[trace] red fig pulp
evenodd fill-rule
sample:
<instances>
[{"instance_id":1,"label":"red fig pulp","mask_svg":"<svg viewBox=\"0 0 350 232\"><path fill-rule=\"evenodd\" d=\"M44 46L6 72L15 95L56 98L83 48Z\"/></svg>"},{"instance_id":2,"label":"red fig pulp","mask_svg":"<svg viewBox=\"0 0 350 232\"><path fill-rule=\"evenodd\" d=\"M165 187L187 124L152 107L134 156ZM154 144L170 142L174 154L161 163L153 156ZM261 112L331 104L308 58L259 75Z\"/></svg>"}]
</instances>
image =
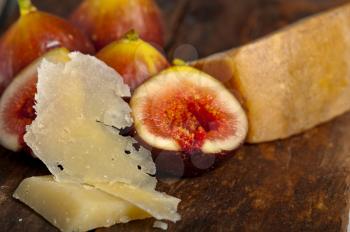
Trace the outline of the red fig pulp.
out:
<instances>
[{"instance_id":1,"label":"red fig pulp","mask_svg":"<svg viewBox=\"0 0 350 232\"><path fill-rule=\"evenodd\" d=\"M0 99L0 144L6 148L13 151L20 151L25 145L23 140L23 136L26 131L26 126L31 124L36 117L34 108L33 108L35 99L37 79L37 69L43 58L47 59L53 62L65 62L68 58L68 50L60 48L46 53L43 57L38 59L17 75L12 83L6 89Z\"/></svg>"},{"instance_id":2,"label":"red fig pulp","mask_svg":"<svg viewBox=\"0 0 350 232\"><path fill-rule=\"evenodd\" d=\"M208 75L193 68L185 66L169 68L147 81L136 90L131 100L131 104L136 130L139 136L147 143L155 148L172 151L182 151L189 154L199 151L206 154L213 153L219 153L232 150L238 147L243 141L247 133L247 119L244 111L236 99L223 85L213 78Z\"/></svg>"}]
</instances>

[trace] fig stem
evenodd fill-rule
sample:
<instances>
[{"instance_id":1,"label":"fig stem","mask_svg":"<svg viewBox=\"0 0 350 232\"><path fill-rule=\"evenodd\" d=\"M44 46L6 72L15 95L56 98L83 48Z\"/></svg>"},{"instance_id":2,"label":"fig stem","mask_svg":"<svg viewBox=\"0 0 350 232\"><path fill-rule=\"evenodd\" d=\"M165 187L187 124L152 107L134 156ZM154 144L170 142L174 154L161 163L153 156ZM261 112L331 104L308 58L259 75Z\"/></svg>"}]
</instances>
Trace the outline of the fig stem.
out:
<instances>
[{"instance_id":1,"label":"fig stem","mask_svg":"<svg viewBox=\"0 0 350 232\"><path fill-rule=\"evenodd\" d=\"M134 41L139 39L139 34L133 29L129 31L125 34L125 38L129 40Z\"/></svg>"},{"instance_id":2,"label":"fig stem","mask_svg":"<svg viewBox=\"0 0 350 232\"><path fill-rule=\"evenodd\" d=\"M187 66L187 64L184 60L180 59L176 59L178 58L174 59L172 63L173 63L174 66Z\"/></svg>"},{"instance_id":3,"label":"fig stem","mask_svg":"<svg viewBox=\"0 0 350 232\"><path fill-rule=\"evenodd\" d=\"M36 7L32 4L31 0L18 0L19 7L21 16L25 15L31 12L36 11Z\"/></svg>"}]
</instances>

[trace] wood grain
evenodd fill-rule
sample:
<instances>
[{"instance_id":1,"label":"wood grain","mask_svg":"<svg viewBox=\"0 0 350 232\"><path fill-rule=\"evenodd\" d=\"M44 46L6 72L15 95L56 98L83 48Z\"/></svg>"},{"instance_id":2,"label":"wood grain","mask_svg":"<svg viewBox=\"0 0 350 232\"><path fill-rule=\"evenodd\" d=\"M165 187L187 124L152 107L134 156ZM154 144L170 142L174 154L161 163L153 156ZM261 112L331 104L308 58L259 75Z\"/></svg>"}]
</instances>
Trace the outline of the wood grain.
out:
<instances>
[{"instance_id":1,"label":"wood grain","mask_svg":"<svg viewBox=\"0 0 350 232\"><path fill-rule=\"evenodd\" d=\"M216 169L198 178L184 179L160 179L159 189L181 198L180 211L183 219L176 224L169 224L169 231L345 231L348 221L349 206L350 150L350 112L331 122L290 139L257 145L246 145L241 148L228 160ZM214 0L188 0L184 1L160 0L159 2L164 12L168 37L168 52L171 58L174 53L185 58L192 59L244 44L304 17L349 1L341 0ZM55 231L57 230L27 207L11 198L11 194L24 177L49 173L40 161L34 160L23 153L15 154L0 147L0 231ZM79 1L59 0L33 0L41 8L65 16ZM96 231L153 231L152 225L154 220L143 220ZM184 44L192 45L180 48Z\"/></svg>"},{"instance_id":2,"label":"wood grain","mask_svg":"<svg viewBox=\"0 0 350 232\"><path fill-rule=\"evenodd\" d=\"M331 1L327 0L214 0L190 0L181 26L175 38L174 46L170 49L170 56L176 48L183 44L191 44L196 48L200 58L217 52L222 51L245 44L283 27L302 18L339 5L350 1L346 0L335 0Z\"/></svg>"}]
</instances>

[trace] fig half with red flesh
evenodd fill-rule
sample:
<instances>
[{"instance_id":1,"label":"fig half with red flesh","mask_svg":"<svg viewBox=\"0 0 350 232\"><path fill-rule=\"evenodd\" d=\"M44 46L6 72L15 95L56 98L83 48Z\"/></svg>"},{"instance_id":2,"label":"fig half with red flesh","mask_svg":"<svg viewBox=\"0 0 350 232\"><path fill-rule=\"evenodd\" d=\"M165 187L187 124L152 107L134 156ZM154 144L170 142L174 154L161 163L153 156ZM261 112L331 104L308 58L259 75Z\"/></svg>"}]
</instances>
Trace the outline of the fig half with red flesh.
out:
<instances>
[{"instance_id":1,"label":"fig half with red flesh","mask_svg":"<svg viewBox=\"0 0 350 232\"><path fill-rule=\"evenodd\" d=\"M37 79L37 69L43 59L49 60L52 62L64 62L68 60L68 50L64 48L58 48L46 53L20 72L6 89L0 99L0 144L7 149L14 151L18 151L25 147L25 144L23 140L23 136L27 125L30 125L36 116L33 108L35 99Z\"/></svg>"},{"instance_id":2,"label":"fig half with red flesh","mask_svg":"<svg viewBox=\"0 0 350 232\"><path fill-rule=\"evenodd\" d=\"M135 90L130 103L134 120L134 125L138 136L147 144L159 150L171 151L185 159L193 155L210 156L221 155L238 147L244 140L247 134L247 130L248 126L246 114L233 94L226 89L220 82L207 74L188 66L175 66L164 71L147 81Z\"/></svg>"},{"instance_id":3,"label":"fig half with red flesh","mask_svg":"<svg viewBox=\"0 0 350 232\"><path fill-rule=\"evenodd\" d=\"M121 39L111 43L96 54L96 57L103 61L108 65L113 68L122 76L125 83L133 90L147 79L157 74L161 71L169 67L170 65L164 55L150 44L142 40L136 32L132 30Z\"/></svg>"},{"instance_id":4,"label":"fig half with red flesh","mask_svg":"<svg viewBox=\"0 0 350 232\"><path fill-rule=\"evenodd\" d=\"M0 40L0 96L6 87L21 70L48 51L58 47L65 47L72 51L79 51L85 53L94 53L94 47L87 37L75 27L71 25L68 21L50 14L39 11L32 5L30 0L18 0L20 6L21 16L5 33Z\"/></svg>"}]
</instances>

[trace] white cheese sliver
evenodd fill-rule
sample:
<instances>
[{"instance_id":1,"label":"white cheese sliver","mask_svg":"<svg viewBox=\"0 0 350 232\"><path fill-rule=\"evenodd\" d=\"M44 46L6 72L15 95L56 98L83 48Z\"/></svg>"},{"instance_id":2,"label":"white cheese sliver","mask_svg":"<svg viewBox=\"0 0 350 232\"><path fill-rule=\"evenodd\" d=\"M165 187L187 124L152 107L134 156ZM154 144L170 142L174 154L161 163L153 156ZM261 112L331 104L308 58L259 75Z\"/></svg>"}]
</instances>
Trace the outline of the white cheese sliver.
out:
<instances>
[{"instance_id":1,"label":"white cheese sliver","mask_svg":"<svg viewBox=\"0 0 350 232\"><path fill-rule=\"evenodd\" d=\"M135 205L143 210L147 212L155 218L159 220L169 220L175 222L181 219L180 215L177 212L177 208L180 201L179 199L153 190L146 190L142 189L129 185L121 183L114 183L112 184L99 184L93 185L98 189L99 189L116 197L124 200Z\"/></svg>"},{"instance_id":2,"label":"white cheese sliver","mask_svg":"<svg viewBox=\"0 0 350 232\"><path fill-rule=\"evenodd\" d=\"M91 187L73 183L61 183L54 181L53 176L44 176L40 177L33 177L23 180L15 192L14 197L25 203L62 231L86 231L101 227L108 227L116 223L125 223L132 220L149 218L151 216L144 211L125 201Z\"/></svg>"},{"instance_id":3,"label":"white cheese sliver","mask_svg":"<svg viewBox=\"0 0 350 232\"><path fill-rule=\"evenodd\" d=\"M130 95L129 88L123 84L122 79L117 73L96 58L78 53L70 53L71 60L63 64L54 64L44 60L38 71L38 80L36 100L36 107L37 117L27 129L24 139L36 156L44 162L54 176L56 181L63 183L86 184L93 186L104 192L133 205L159 220L169 220L175 222L181 219L177 211L177 206L181 200L155 191L156 182L155 173L155 166L150 152L143 147L135 146L136 142L133 138L120 136L118 129L129 127L132 123L129 105L123 101L122 97Z\"/></svg>"},{"instance_id":4,"label":"white cheese sliver","mask_svg":"<svg viewBox=\"0 0 350 232\"><path fill-rule=\"evenodd\" d=\"M77 53L70 53L71 60L66 63L55 64L44 60L38 71L38 82L35 108L38 116L27 129L24 139L36 156L43 161L58 181L65 182L74 182L90 184L99 183L121 182L137 186L146 189L155 189L156 179L152 176L155 172L155 165L152 160L151 153L142 147L138 152L133 146L135 140L130 137L120 136L117 128L124 128L133 124L130 114L131 110L127 103L123 101L122 97L130 95L129 87L122 83L122 78L112 69L94 57Z\"/></svg>"}]
</instances>

